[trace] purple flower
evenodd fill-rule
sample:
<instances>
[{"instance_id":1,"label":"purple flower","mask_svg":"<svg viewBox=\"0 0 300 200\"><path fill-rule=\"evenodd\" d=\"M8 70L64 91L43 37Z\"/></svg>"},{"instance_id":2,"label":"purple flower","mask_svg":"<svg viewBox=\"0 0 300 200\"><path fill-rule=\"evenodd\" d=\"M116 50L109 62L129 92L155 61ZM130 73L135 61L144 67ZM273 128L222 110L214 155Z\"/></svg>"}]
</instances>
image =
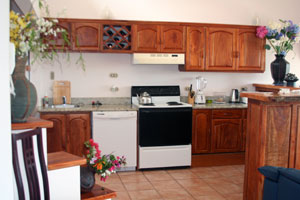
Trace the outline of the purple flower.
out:
<instances>
[{"instance_id":1,"label":"purple flower","mask_svg":"<svg viewBox=\"0 0 300 200\"><path fill-rule=\"evenodd\" d=\"M281 33L280 33L276 35L275 39L278 40L284 35Z\"/></svg>"},{"instance_id":2,"label":"purple flower","mask_svg":"<svg viewBox=\"0 0 300 200\"><path fill-rule=\"evenodd\" d=\"M257 31L256 36L262 39L263 38L267 35L268 31L266 27L265 26L261 26L257 28Z\"/></svg>"}]
</instances>

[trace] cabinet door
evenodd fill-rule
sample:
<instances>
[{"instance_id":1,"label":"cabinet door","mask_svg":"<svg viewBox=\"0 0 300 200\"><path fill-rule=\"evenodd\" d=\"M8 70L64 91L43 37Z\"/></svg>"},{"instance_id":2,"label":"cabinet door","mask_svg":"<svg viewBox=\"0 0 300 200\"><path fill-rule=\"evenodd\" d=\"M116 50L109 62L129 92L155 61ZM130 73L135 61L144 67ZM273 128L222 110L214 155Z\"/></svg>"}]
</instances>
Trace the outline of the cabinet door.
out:
<instances>
[{"instance_id":1,"label":"cabinet door","mask_svg":"<svg viewBox=\"0 0 300 200\"><path fill-rule=\"evenodd\" d=\"M71 35L72 35L71 27L71 23L66 21L59 20L59 21L56 25L57 28L63 29L65 30L67 34L66 36L68 39L70 43L65 42L64 38L62 33L58 33L57 36L58 37L47 37L46 40L47 41L49 45L49 49L51 50L52 48L57 49L66 49L71 50L71 43L72 39Z\"/></svg>"},{"instance_id":2,"label":"cabinet door","mask_svg":"<svg viewBox=\"0 0 300 200\"><path fill-rule=\"evenodd\" d=\"M212 152L234 152L241 151L242 137L242 119L214 119L212 122Z\"/></svg>"},{"instance_id":3,"label":"cabinet door","mask_svg":"<svg viewBox=\"0 0 300 200\"><path fill-rule=\"evenodd\" d=\"M53 123L53 127L51 128L47 128L47 152L49 153L61 151L66 151L66 131L65 127L66 123L66 119L64 114L41 114L41 118L47 120L52 121Z\"/></svg>"},{"instance_id":4,"label":"cabinet door","mask_svg":"<svg viewBox=\"0 0 300 200\"><path fill-rule=\"evenodd\" d=\"M77 114L68 114L67 117L66 125L67 133L67 152L68 152L75 155L82 156L84 155L85 149L84 142L90 139L91 137L90 115L89 113L79 114L75 113Z\"/></svg>"},{"instance_id":5,"label":"cabinet door","mask_svg":"<svg viewBox=\"0 0 300 200\"><path fill-rule=\"evenodd\" d=\"M234 71L236 68L236 58L237 54L236 49L236 29L228 28L207 28L206 35L206 70L211 71Z\"/></svg>"},{"instance_id":6,"label":"cabinet door","mask_svg":"<svg viewBox=\"0 0 300 200\"><path fill-rule=\"evenodd\" d=\"M203 27L187 27L187 41L185 63L185 70L188 71L203 71L204 69L204 59L205 39L205 31Z\"/></svg>"},{"instance_id":7,"label":"cabinet door","mask_svg":"<svg viewBox=\"0 0 300 200\"><path fill-rule=\"evenodd\" d=\"M144 25L140 24L142 25L135 25L134 28L134 33L135 37L134 42L134 48L135 52L160 52L160 26L158 25Z\"/></svg>"},{"instance_id":8,"label":"cabinet door","mask_svg":"<svg viewBox=\"0 0 300 200\"><path fill-rule=\"evenodd\" d=\"M185 46L186 40L185 42L186 27L184 26L178 26L165 25L161 26L161 52L173 52L184 53L185 51Z\"/></svg>"},{"instance_id":9,"label":"cabinet door","mask_svg":"<svg viewBox=\"0 0 300 200\"><path fill-rule=\"evenodd\" d=\"M254 29L239 29L237 42L238 46L237 63L237 70L240 71L259 71L263 72L265 69L265 51L264 46L266 41L257 37L256 36L256 29L252 28Z\"/></svg>"},{"instance_id":10,"label":"cabinet door","mask_svg":"<svg viewBox=\"0 0 300 200\"><path fill-rule=\"evenodd\" d=\"M100 24L98 23L74 23L72 24L73 42L73 49L76 50L96 51L100 50Z\"/></svg>"},{"instance_id":11,"label":"cabinet door","mask_svg":"<svg viewBox=\"0 0 300 200\"><path fill-rule=\"evenodd\" d=\"M202 153L206 153L210 152L211 136L210 132L211 124L211 110L193 110L193 126L192 145L192 152L193 154Z\"/></svg>"}]
</instances>

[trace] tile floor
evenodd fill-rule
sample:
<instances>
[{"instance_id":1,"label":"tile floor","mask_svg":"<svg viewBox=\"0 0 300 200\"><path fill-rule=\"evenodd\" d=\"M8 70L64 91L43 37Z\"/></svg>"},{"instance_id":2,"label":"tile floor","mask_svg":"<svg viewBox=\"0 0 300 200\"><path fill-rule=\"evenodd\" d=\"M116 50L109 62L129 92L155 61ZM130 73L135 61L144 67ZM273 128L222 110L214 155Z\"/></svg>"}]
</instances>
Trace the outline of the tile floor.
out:
<instances>
[{"instance_id":1,"label":"tile floor","mask_svg":"<svg viewBox=\"0 0 300 200\"><path fill-rule=\"evenodd\" d=\"M120 172L109 177L106 182L101 182L97 176L96 178L96 183L113 190L117 191L117 199L120 200L174 200L187 200L191 199L204 200L242 200L243 185L244 165L232 165L230 166L202 167L195 167L187 169L175 169L159 170L128 172Z\"/></svg>"}]
</instances>

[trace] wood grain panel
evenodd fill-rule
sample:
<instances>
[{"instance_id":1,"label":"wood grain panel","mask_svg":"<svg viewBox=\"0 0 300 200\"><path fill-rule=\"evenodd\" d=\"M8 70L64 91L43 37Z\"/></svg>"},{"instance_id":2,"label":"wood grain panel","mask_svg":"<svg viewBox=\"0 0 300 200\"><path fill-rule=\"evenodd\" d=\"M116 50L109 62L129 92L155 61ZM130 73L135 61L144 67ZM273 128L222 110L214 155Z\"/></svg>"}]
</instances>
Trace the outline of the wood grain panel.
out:
<instances>
[{"instance_id":1,"label":"wood grain panel","mask_svg":"<svg viewBox=\"0 0 300 200\"><path fill-rule=\"evenodd\" d=\"M53 170L70 167L79 165L83 165L86 164L86 159L81 157L79 157L63 151L58 151L60 152L48 153L48 170Z\"/></svg>"},{"instance_id":2,"label":"wood grain panel","mask_svg":"<svg viewBox=\"0 0 300 200\"><path fill-rule=\"evenodd\" d=\"M204 70L204 65L205 65L204 61L205 47L205 28L201 27L187 27L187 45L186 54L185 61L186 59L185 66L185 70L188 71L199 71Z\"/></svg>"},{"instance_id":3,"label":"wood grain panel","mask_svg":"<svg viewBox=\"0 0 300 200\"><path fill-rule=\"evenodd\" d=\"M100 24L98 23L91 23L85 22L87 23L73 23L72 29L73 37L73 49L76 50L88 50L99 51L100 49Z\"/></svg>"},{"instance_id":4,"label":"wood grain panel","mask_svg":"<svg viewBox=\"0 0 300 200\"><path fill-rule=\"evenodd\" d=\"M135 37L134 44L134 51L137 52L151 52L155 53L156 52L160 52L160 26L158 25L134 25L134 33Z\"/></svg>"},{"instance_id":5,"label":"wood grain panel","mask_svg":"<svg viewBox=\"0 0 300 200\"><path fill-rule=\"evenodd\" d=\"M61 151L65 151L67 150L66 147L66 119L64 114L41 114L41 118L44 119L48 120L53 122L53 127L47 129L47 152L49 153Z\"/></svg>"},{"instance_id":6,"label":"wood grain panel","mask_svg":"<svg viewBox=\"0 0 300 200\"><path fill-rule=\"evenodd\" d=\"M234 152L241 151L242 137L242 120L240 119L216 119L212 120L212 152Z\"/></svg>"},{"instance_id":7,"label":"wood grain panel","mask_svg":"<svg viewBox=\"0 0 300 200\"><path fill-rule=\"evenodd\" d=\"M204 69L212 71L216 70L227 71L232 71L236 69L236 58L235 60L236 52L236 29L224 28L208 28L206 32L206 68Z\"/></svg>"},{"instance_id":8,"label":"wood grain panel","mask_svg":"<svg viewBox=\"0 0 300 200\"><path fill-rule=\"evenodd\" d=\"M253 29L239 29L238 37L237 42L239 51L237 55L237 70L240 71L264 71L265 69L265 51L264 47L265 43L265 40L261 39L256 36L256 29L252 28Z\"/></svg>"},{"instance_id":9,"label":"wood grain panel","mask_svg":"<svg viewBox=\"0 0 300 200\"><path fill-rule=\"evenodd\" d=\"M57 105L58 104L63 104L62 96L63 97L64 95L66 98L66 104L71 104L71 85L70 81L54 81L53 84L53 104Z\"/></svg>"},{"instance_id":10,"label":"wood grain panel","mask_svg":"<svg viewBox=\"0 0 300 200\"><path fill-rule=\"evenodd\" d=\"M300 155L299 157L300 153L300 105L297 105L296 108L296 114L297 112L296 117L297 115L296 121L297 127L296 125L295 146L295 151L294 155L295 163L295 167L296 169L300 169Z\"/></svg>"},{"instance_id":11,"label":"wood grain panel","mask_svg":"<svg viewBox=\"0 0 300 200\"><path fill-rule=\"evenodd\" d=\"M175 52L180 53L180 52L184 53L185 52L186 40L185 41L186 35L186 27L184 26L178 26L164 25L166 26L161 26L161 48L161 52Z\"/></svg>"},{"instance_id":12,"label":"wood grain panel","mask_svg":"<svg viewBox=\"0 0 300 200\"><path fill-rule=\"evenodd\" d=\"M85 151L84 142L90 139L91 138L91 134L90 129L91 131L90 119L90 115L89 113L83 114L79 113L81 114L69 114L68 113L66 122L67 126L67 152L68 152L75 155L82 156L84 155Z\"/></svg>"},{"instance_id":13,"label":"wood grain panel","mask_svg":"<svg viewBox=\"0 0 300 200\"><path fill-rule=\"evenodd\" d=\"M290 140L291 120L291 106L287 105L280 105L276 106L267 106L267 118L268 124L266 132L266 141L265 160L264 164L269 165L275 166L288 167L289 151ZM280 118L281 120L277 120Z\"/></svg>"},{"instance_id":14,"label":"wood grain panel","mask_svg":"<svg viewBox=\"0 0 300 200\"><path fill-rule=\"evenodd\" d=\"M241 109L217 109L212 111L213 119L238 119L243 117L243 110Z\"/></svg>"},{"instance_id":15,"label":"wood grain panel","mask_svg":"<svg viewBox=\"0 0 300 200\"><path fill-rule=\"evenodd\" d=\"M70 44L66 43L63 37L62 33L57 33L57 35L56 37L50 36L52 37L47 37L47 41L49 45L49 49L56 49L54 50L61 49L66 49L70 50L71 49L72 33L71 27L71 23L66 21L60 20L59 21L57 25L56 23L56 27L62 29L66 31L68 40L69 40Z\"/></svg>"},{"instance_id":16,"label":"wood grain panel","mask_svg":"<svg viewBox=\"0 0 300 200\"><path fill-rule=\"evenodd\" d=\"M193 110L193 127L192 146L192 152L193 154L210 152L211 134L211 110Z\"/></svg>"}]
</instances>

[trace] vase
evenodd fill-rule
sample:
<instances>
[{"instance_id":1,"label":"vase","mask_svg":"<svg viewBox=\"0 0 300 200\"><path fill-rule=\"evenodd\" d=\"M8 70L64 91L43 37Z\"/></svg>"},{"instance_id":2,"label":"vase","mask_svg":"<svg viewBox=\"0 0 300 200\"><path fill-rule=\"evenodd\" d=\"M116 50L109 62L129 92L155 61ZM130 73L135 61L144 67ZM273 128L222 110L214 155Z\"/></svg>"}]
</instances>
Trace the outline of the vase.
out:
<instances>
[{"instance_id":1,"label":"vase","mask_svg":"<svg viewBox=\"0 0 300 200\"><path fill-rule=\"evenodd\" d=\"M35 86L27 79L25 75L25 71L27 59L27 57L21 58L23 57L16 57L16 63L12 78L15 89L15 95L11 95L11 112L12 122L15 123L22 123L26 122L29 116L31 115L35 108L37 103L37 94Z\"/></svg>"},{"instance_id":2,"label":"vase","mask_svg":"<svg viewBox=\"0 0 300 200\"><path fill-rule=\"evenodd\" d=\"M81 192L84 193L90 192L93 188L95 184L95 174L94 170L87 166L81 166L80 169L80 178Z\"/></svg>"},{"instance_id":3,"label":"vase","mask_svg":"<svg viewBox=\"0 0 300 200\"><path fill-rule=\"evenodd\" d=\"M287 80L286 85L291 87L295 87L297 81L288 81Z\"/></svg>"},{"instance_id":4,"label":"vase","mask_svg":"<svg viewBox=\"0 0 300 200\"><path fill-rule=\"evenodd\" d=\"M274 81L273 84L276 85L284 85L284 79L286 74L289 73L289 67L290 69L289 62L286 61L283 55L276 55L275 54L276 58L271 64L271 74Z\"/></svg>"}]
</instances>

